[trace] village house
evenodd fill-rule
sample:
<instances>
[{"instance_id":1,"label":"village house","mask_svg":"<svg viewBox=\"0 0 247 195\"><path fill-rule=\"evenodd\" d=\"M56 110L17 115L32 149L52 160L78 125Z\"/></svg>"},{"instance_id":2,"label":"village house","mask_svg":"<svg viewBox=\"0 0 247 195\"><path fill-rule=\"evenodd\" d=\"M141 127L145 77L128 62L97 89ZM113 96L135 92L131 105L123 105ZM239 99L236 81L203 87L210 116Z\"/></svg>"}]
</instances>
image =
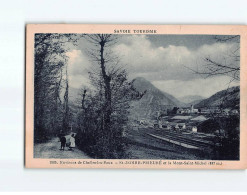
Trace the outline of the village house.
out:
<instances>
[{"instance_id":1,"label":"village house","mask_svg":"<svg viewBox=\"0 0 247 195\"><path fill-rule=\"evenodd\" d=\"M208 109L201 109L201 114L210 114L210 110Z\"/></svg>"},{"instance_id":2,"label":"village house","mask_svg":"<svg viewBox=\"0 0 247 195\"><path fill-rule=\"evenodd\" d=\"M198 109L195 109L193 104L192 106L191 104L190 113L198 113L199 112Z\"/></svg>"},{"instance_id":3,"label":"village house","mask_svg":"<svg viewBox=\"0 0 247 195\"><path fill-rule=\"evenodd\" d=\"M193 109L193 113L197 113L196 114L200 111L197 109Z\"/></svg>"},{"instance_id":4,"label":"village house","mask_svg":"<svg viewBox=\"0 0 247 195\"><path fill-rule=\"evenodd\" d=\"M174 116L174 117L170 119L175 120L187 120L193 117L191 116L186 116L176 115L178 116Z\"/></svg>"},{"instance_id":5,"label":"village house","mask_svg":"<svg viewBox=\"0 0 247 195\"><path fill-rule=\"evenodd\" d=\"M191 119L191 121L195 121L202 122L208 119L204 116L202 115L201 115L199 116L198 116L194 118Z\"/></svg>"},{"instance_id":6,"label":"village house","mask_svg":"<svg viewBox=\"0 0 247 195\"><path fill-rule=\"evenodd\" d=\"M198 113L199 111L199 109L195 109L193 105L192 104L190 108L180 108L175 112L178 114L183 114Z\"/></svg>"},{"instance_id":7,"label":"village house","mask_svg":"<svg viewBox=\"0 0 247 195\"><path fill-rule=\"evenodd\" d=\"M196 126L192 126L191 131L192 129L192 132L196 133L197 131L197 127Z\"/></svg>"},{"instance_id":8,"label":"village house","mask_svg":"<svg viewBox=\"0 0 247 195\"><path fill-rule=\"evenodd\" d=\"M171 127L171 129L178 130L179 130L179 128L178 123L169 123L169 124Z\"/></svg>"},{"instance_id":9,"label":"village house","mask_svg":"<svg viewBox=\"0 0 247 195\"><path fill-rule=\"evenodd\" d=\"M188 109L184 109L184 113L189 114L191 113L191 110L187 108Z\"/></svg>"},{"instance_id":10,"label":"village house","mask_svg":"<svg viewBox=\"0 0 247 195\"><path fill-rule=\"evenodd\" d=\"M169 130L171 129L171 125L169 123L167 124L162 124L162 128Z\"/></svg>"},{"instance_id":11,"label":"village house","mask_svg":"<svg viewBox=\"0 0 247 195\"><path fill-rule=\"evenodd\" d=\"M186 129L186 124L184 123L178 123L179 130L180 129L184 129L182 130Z\"/></svg>"},{"instance_id":12,"label":"village house","mask_svg":"<svg viewBox=\"0 0 247 195\"><path fill-rule=\"evenodd\" d=\"M181 108L180 107L177 111L177 114L183 114L184 112L185 111Z\"/></svg>"}]
</instances>

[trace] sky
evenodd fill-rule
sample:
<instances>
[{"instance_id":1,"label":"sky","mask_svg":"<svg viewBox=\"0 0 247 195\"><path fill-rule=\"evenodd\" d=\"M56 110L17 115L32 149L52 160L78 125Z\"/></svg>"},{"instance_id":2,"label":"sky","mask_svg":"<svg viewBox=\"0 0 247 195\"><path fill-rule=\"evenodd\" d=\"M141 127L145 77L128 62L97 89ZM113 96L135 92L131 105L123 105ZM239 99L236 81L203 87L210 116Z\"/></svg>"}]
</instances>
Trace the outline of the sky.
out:
<instances>
[{"instance_id":1,"label":"sky","mask_svg":"<svg viewBox=\"0 0 247 195\"><path fill-rule=\"evenodd\" d=\"M111 54L118 57L122 66L126 69L129 74L129 80L133 79L137 77L143 77L151 82L155 86L161 90L171 94L178 98L189 95L199 95L205 97L209 97L215 93L228 87L231 78L227 76L218 76L207 78L206 79L200 75L194 73L192 70L203 70L205 67L204 57L209 57L220 63L234 63L228 53L240 46L235 42L230 42L222 43L215 40L213 35L122 35L116 44L111 47ZM68 71L69 69L69 82L71 87L78 88L85 86L90 86L90 82L88 76L88 71L97 65L93 63L87 53L90 47L90 43L86 39L82 38L78 43L78 46L72 48L67 54L69 57ZM231 86L239 85L238 82L232 82Z\"/></svg>"}]
</instances>

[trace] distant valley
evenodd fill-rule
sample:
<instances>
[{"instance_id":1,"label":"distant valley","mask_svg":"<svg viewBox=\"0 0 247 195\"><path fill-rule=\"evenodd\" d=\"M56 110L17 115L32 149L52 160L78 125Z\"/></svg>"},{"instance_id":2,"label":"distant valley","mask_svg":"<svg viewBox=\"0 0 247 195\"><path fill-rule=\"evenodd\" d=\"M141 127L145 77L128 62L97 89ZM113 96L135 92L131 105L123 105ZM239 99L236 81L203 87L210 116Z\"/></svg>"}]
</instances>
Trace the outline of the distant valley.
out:
<instances>
[{"instance_id":1,"label":"distant valley","mask_svg":"<svg viewBox=\"0 0 247 195\"><path fill-rule=\"evenodd\" d=\"M189 96L185 96L178 98L180 101L184 103L188 106L197 104L203 100L207 98L201 96L195 95L187 95Z\"/></svg>"},{"instance_id":2,"label":"distant valley","mask_svg":"<svg viewBox=\"0 0 247 195\"><path fill-rule=\"evenodd\" d=\"M133 87L141 93L146 92L143 97L139 100L135 100L130 103L130 118L151 118L156 115L157 111L165 110L169 109L173 109L173 107L188 107L193 104L195 108L212 107L212 106L217 107L224 101L224 107L239 108L240 92L239 86L230 88L228 90L224 90L220 91L208 98L196 95L192 95L186 96L180 98L176 98L170 94L162 91L157 88L149 81L142 77L138 77L133 80ZM69 87L69 100L73 105L77 104L78 106L80 103L80 89Z\"/></svg>"}]
</instances>

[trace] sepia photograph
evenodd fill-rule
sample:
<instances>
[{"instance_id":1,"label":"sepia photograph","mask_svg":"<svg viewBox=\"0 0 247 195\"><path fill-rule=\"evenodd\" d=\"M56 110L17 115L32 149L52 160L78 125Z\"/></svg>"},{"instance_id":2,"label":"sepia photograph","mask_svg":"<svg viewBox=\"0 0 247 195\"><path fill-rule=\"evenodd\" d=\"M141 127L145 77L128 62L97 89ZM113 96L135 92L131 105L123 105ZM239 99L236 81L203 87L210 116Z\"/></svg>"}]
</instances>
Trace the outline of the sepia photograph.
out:
<instances>
[{"instance_id":1,"label":"sepia photograph","mask_svg":"<svg viewBox=\"0 0 247 195\"><path fill-rule=\"evenodd\" d=\"M134 193L175 192L186 193L197 192L234 192L247 191L247 48L247 1L239 0L198 1L194 0L153 1L149 0L134 1L94 0L45 0L23 1L2 1L0 8L1 39L0 56L1 65L0 88L1 93L0 110L0 127L2 138L0 142L0 192L32 192L71 193L76 192L123 193L127 192Z\"/></svg>"},{"instance_id":2,"label":"sepia photograph","mask_svg":"<svg viewBox=\"0 0 247 195\"><path fill-rule=\"evenodd\" d=\"M112 33L34 33L33 62L34 71L33 96L33 159L118 159L141 160L197 160L240 161L240 84L241 38L240 34L221 35L215 34L156 34L156 30L120 30L116 27Z\"/></svg>"}]
</instances>

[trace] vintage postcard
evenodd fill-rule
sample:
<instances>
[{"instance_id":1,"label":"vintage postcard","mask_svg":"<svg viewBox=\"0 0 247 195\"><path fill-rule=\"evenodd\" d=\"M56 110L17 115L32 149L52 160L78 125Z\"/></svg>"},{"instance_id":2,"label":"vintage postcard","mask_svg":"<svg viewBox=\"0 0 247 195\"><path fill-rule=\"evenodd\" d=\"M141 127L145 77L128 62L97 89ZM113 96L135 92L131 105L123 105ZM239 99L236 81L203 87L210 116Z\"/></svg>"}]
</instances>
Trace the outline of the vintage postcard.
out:
<instances>
[{"instance_id":1,"label":"vintage postcard","mask_svg":"<svg viewBox=\"0 0 247 195\"><path fill-rule=\"evenodd\" d=\"M25 126L25 167L30 168L97 168L172 169L247 169L247 85L247 27L238 25L127 25L59 24L27 24L26 29L26 103Z\"/></svg>"}]
</instances>

